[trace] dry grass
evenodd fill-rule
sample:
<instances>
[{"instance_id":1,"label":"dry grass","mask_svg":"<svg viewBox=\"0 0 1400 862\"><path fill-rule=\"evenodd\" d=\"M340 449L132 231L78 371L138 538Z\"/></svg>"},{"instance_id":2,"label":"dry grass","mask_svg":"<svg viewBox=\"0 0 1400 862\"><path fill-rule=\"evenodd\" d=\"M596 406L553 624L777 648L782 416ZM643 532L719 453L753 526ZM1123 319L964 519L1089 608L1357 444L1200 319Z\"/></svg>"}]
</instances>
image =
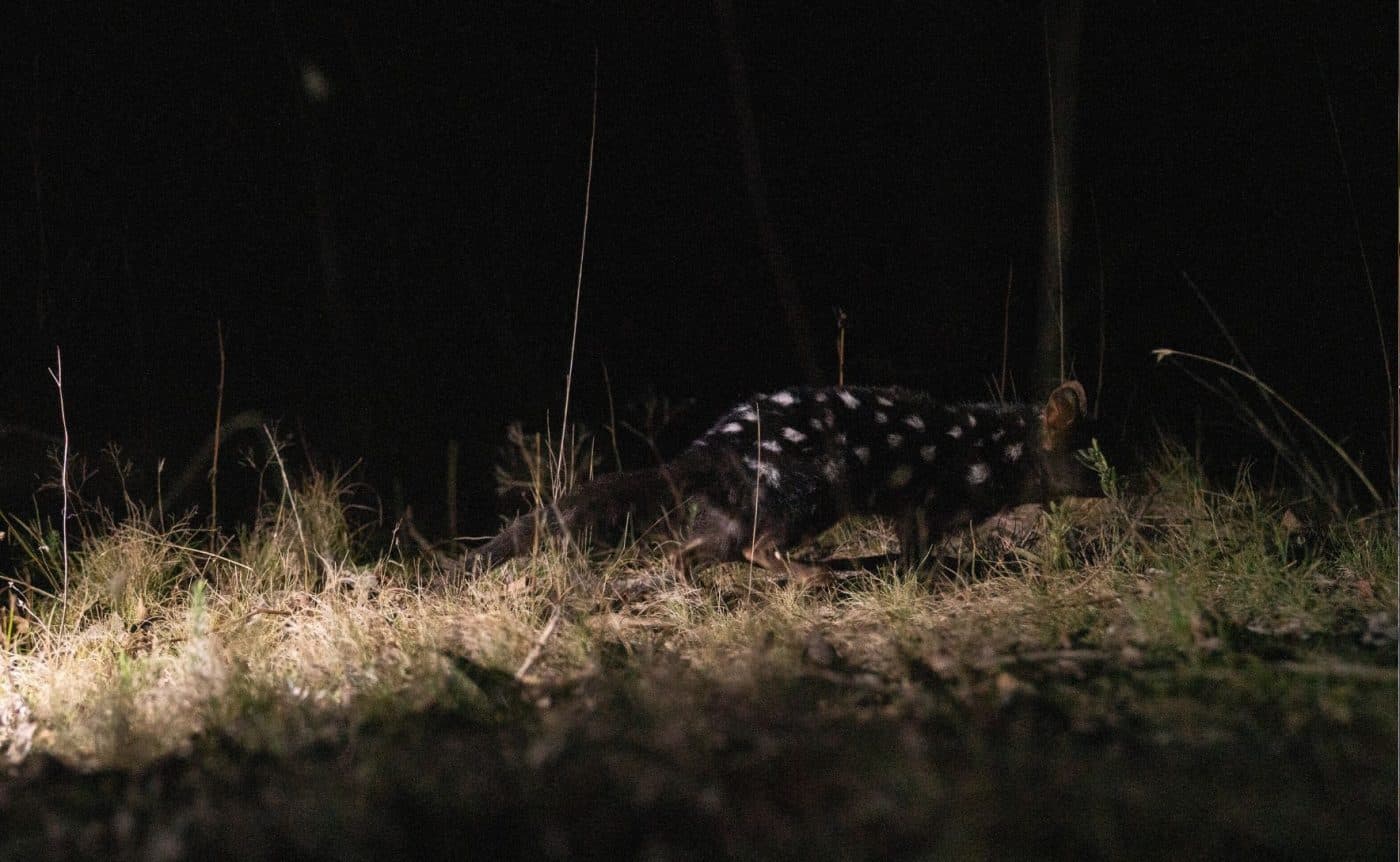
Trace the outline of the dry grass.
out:
<instances>
[{"instance_id":1,"label":"dry grass","mask_svg":"<svg viewBox=\"0 0 1400 862\"><path fill-rule=\"evenodd\" d=\"M549 692L604 672L641 670L657 655L674 657L708 680L731 686L840 669L849 679L896 690L920 669L954 680L988 675L1015 689L997 670L1017 661L1074 662L1089 654L1128 663L1201 662L1249 636L1317 642L1330 638L1394 637L1396 560L1392 516L1347 520L1301 544L1280 503L1263 500L1244 479L1226 491L1210 489L1180 453L1168 453L1147 481L1151 498L1112 496L1098 507L1054 509L1038 525L1035 537L994 560L983 550L918 574L888 566L853 574L825 593L776 583L764 572L737 565L707 570L698 584L682 585L645 547L633 546L591 563L555 549L473 579L448 576L429 561L364 552L347 517L342 481L316 476L266 508L257 522L210 553L208 533L184 523L162 529L140 509L122 518L93 513L71 560L70 589L59 597L18 586L19 600L0 615L0 750L12 763L43 751L82 766L135 766L186 747L198 736L228 736L249 747L285 751L367 722L439 707L492 717L482 674L509 677L525 667L524 684ZM17 585L52 583L63 563L39 526L10 524L11 539L25 547L29 561L12 577ZM893 539L879 523L857 521L834 530L823 546L844 555L887 551Z\"/></svg>"}]
</instances>

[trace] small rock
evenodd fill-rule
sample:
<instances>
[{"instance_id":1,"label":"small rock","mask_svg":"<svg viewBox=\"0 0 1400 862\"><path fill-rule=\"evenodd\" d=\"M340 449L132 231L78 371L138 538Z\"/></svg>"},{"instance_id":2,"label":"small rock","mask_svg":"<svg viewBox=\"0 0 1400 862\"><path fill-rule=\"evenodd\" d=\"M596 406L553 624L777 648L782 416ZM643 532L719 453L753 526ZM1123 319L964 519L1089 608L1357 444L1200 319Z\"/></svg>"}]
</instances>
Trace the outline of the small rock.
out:
<instances>
[{"instance_id":1,"label":"small rock","mask_svg":"<svg viewBox=\"0 0 1400 862\"><path fill-rule=\"evenodd\" d=\"M1034 688L1029 684L1019 679L1009 672L1003 671L997 675L995 682L996 690L1002 705L1006 705L1018 695L1034 693Z\"/></svg>"}]
</instances>

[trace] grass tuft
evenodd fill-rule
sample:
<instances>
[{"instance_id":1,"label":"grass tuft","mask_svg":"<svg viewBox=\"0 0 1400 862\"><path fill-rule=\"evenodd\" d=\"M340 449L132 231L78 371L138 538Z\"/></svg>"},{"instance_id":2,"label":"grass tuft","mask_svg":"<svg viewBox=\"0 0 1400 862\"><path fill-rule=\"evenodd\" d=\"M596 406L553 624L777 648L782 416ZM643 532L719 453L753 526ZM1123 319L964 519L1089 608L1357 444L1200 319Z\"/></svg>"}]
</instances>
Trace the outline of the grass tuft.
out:
<instances>
[{"instance_id":1,"label":"grass tuft","mask_svg":"<svg viewBox=\"0 0 1400 862\"><path fill-rule=\"evenodd\" d=\"M451 578L431 560L368 552L358 537L343 478L314 475L266 505L252 524L209 545L209 533L184 521L163 527L137 507L121 518L95 510L85 513L65 593L55 587L63 571L46 523L10 521L7 530L25 560L9 578L16 600L0 612L0 752L15 763L40 751L86 767L142 765L204 737L227 737L256 750L285 751L427 710L446 710L486 724L517 717L500 694L523 685L545 698L603 674L644 675L661 659L678 661L709 686L754 689L834 678L896 704L931 674L972 699L1015 700L1034 687L1026 668L1111 661L1126 667L1218 668L1236 658L1284 653L1302 669L1340 661L1377 671L1394 654L1396 553L1394 512L1336 521L1302 540L1286 502L1259 494L1244 472L1230 488L1213 488L1179 449L1168 449L1144 479L1149 493L1129 497L1104 463L1106 500L1053 508L1041 516L1033 538L1012 548L983 544L914 572L889 564L853 573L822 593L782 584L744 564L705 569L697 583L680 583L643 541L588 563L576 552L548 548L473 579ZM886 524L853 520L821 539L822 553L853 557L886 553L895 543ZM1339 690L1324 685L1289 693L1293 707L1335 717L1353 708ZM1066 707L1090 722L1106 708L1086 689ZM1149 708L1165 728L1182 717L1179 692Z\"/></svg>"}]
</instances>

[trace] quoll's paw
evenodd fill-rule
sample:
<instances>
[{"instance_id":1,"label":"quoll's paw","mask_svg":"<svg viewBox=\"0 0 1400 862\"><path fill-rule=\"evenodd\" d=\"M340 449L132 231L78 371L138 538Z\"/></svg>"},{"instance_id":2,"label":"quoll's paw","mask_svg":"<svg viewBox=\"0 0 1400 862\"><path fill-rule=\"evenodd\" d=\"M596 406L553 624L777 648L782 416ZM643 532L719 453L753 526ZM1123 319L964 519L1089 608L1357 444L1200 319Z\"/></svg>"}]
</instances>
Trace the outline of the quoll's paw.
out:
<instances>
[{"instance_id":1,"label":"quoll's paw","mask_svg":"<svg viewBox=\"0 0 1400 862\"><path fill-rule=\"evenodd\" d=\"M760 543L743 551L745 558L751 562L803 585L819 587L832 584L833 578L831 570L821 565L802 562L791 559L787 554L777 549L770 543Z\"/></svg>"}]
</instances>

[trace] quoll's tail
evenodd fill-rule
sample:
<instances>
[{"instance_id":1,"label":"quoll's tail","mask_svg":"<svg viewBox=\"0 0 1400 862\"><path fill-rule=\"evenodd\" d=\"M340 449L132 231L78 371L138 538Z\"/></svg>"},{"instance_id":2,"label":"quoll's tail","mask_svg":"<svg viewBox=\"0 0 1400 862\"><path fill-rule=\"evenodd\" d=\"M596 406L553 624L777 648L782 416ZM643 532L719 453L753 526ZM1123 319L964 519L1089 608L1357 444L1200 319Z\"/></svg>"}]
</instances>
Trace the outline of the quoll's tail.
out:
<instances>
[{"instance_id":1,"label":"quoll's tail","mask_svg":"<svg viewBox=\"0 0 1400 862\"><path fill-rule=\"evenodd\" d=\"M552 536L570 542L581 541L586 533L594 540L619 538L625 528L640 534L677 507L686 496L677 471L668 465L651 469L604 475L553 502L517 517L492 539L468 554L463 563L468 570L478 567L483 571L535 550L545 538Z\"/></svg>"}]
</instances>

